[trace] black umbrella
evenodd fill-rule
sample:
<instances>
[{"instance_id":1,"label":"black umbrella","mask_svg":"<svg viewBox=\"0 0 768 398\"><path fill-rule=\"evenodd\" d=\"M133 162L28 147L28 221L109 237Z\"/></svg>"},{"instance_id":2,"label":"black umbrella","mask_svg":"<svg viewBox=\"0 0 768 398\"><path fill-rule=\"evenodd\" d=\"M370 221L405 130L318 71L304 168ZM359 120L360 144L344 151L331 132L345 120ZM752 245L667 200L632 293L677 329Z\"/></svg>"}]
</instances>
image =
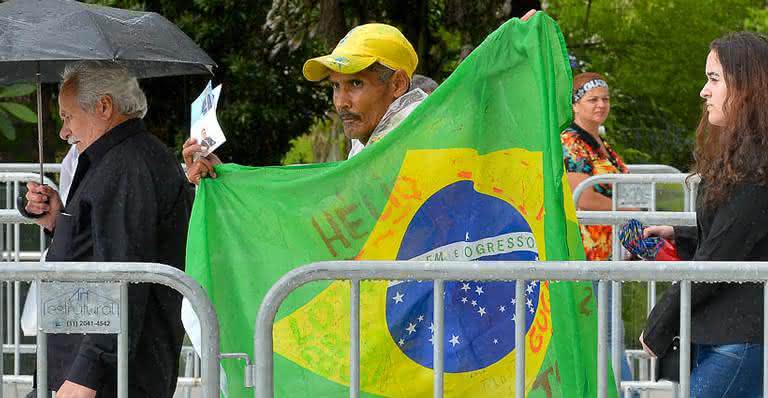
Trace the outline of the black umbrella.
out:
<instances>
[{"instance_id":1,"label":"black umbrella","mask_svg":"<svg viewBox=\"0 0 768 398\"><path fill-rule=\"evenodd\" d=\"M175 25L157 13L133 11L94 5L68 0L12 0L0 4L0 84L22 80L37 81L38 138L41 184L43 173L42 131L42 83L58 81L66 63L83 60L105 60L116 61L128 68L140 78L196 74L211 74L215 64L212 59Z\"/></svg>"}]
</instances>

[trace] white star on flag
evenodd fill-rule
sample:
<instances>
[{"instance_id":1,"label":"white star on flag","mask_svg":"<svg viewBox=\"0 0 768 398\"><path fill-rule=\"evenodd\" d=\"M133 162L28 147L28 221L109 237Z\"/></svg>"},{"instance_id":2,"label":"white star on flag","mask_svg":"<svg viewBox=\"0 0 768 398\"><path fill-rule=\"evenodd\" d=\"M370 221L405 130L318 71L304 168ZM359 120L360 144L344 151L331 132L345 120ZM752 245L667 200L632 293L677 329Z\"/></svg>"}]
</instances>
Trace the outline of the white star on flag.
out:
<instances>
[{"instance_id":1,"label":"white star on flag","mask_svg":"<svg viewBox=\"0 0 768 398\"><path fill-rule=\"evenodd\" d=\"M416 331L416 325L412 323L409 322L409 326L405 329L409 332L409 336L410 335Z\"/></svg>"},{"instance_id":2,"label":"white star on flag","mask_svg":"<svg viewBox=\"0 0 768 398\"><path fill-rule=\"evenodd\" d=\"M471 289L470 288L470 287L468 283L463 283L462 288L461 286L461 290L465 291L465 292Z\"/></svg>"},{"instance_id":3,"label":"white star on flag","mask_svg":"<svg viewBox=\"0 0 768 398\"><path fill-rule=\"evenodd\" d=\"M404 294L402 294L398 291L395 296L392 297L393 301L394 299L395 304L400 303L404 302L403 301Z\"/></svg>"},{"instance_id":4,"label":"white star on flag","mask_svg":"<svg viewBox=\"0 0 768 398\"><path fill-rule=\"evenodd\" d=\"M529 298L530 299L526 299L526 306L531 307L533 307L533 304L531 299Z\"/></svg>"},{"instance_id":5,"label":"white star on flag","mask_svg":"<svg viewBox=\"0 0 768 398\"><path fill-rule=\"evenodd\" d=\"M451 346L454 347L458 344L460 344L459 337L460 336L452 335L452 337L449 342L453 345Z\"/></svg>"},{"instance_id":6,"label":"white star on flag","mask_svg":"<svg viewBox=\"0 0 768 398\"><path fill-rule=\"evenodd\" d=\"M531 285L529 284L526 289L526 293L528 294L532 294L533 292L533 285Z\"/></svg>"},{"instance_id":7,"label":"white star on flag","mask_svg":"<svg viewBox=\"0 0 768 398\"><path fill-rule=\"evenodd\" d=\"M506 311L506 310L505 306L500 306L499 309L500 313L501 311L502 313Z\"/></svg>"},{"instance_id":8,"label":"white star on flag","mask_svg":"<svg viewBox=\"0 0 768 398\"><path fill-rule=\"evenodd\" d=\"M478 313L479 313L481 317L485 315L486 311L484 307L480 307L478 311Z\"/></svg>"},{"instance_id":9,"label":"white star on flag","mask_svg":"<svg viewBox=\"0 0 768 398\"><path fill-rule=\"evenodd\" d=\"M418 319L418 322L422 322L424 319L424 315L420 315L417 319Z\"/></svg>"},{"instance_id":10,"label":"white star on flag","mask_svg":"<svg viewBox=\"0 0 768 398\"><path fill-rule=\"evenodd\" d=\"M471 303L472 306L476 306L477 304L476 300L472 300Z\"/></svg>"},{"instance_id":11,"label":"white star on flag","mask_svg":"<svg viewBox=\"0 0 768 398\"><path fill-rule=\"evenodd\" d=\"M537 285L537 281L533 280L535 281L531 281L530 284L535 287Z\"/></svg>"},{"instance_id":12,"label":"white star on flag","mask_svg":"<svg viewBox=\"0 0 768 398\"><path fill-rule=\"evenodd\" d=\"M512 299L511 300L511 304L514 305L516 304L516 299L514 298Z\"/></svg>"},{"instance_id":13,"label":"white star on flag","mask_svg":"<svg viewBox=\"0 0 768 398\"><path fill-rule=\"evenodd\" d=\"M493 344L498 344L498 339L493 339Z\"/></svg>"},{"instance_id":14,"label":"white star on flag","mask_svg":"<svg viewBox=\"0 0 768 398\"><path fill-rule=\"evenodd\" d=\"M434 325L434 323L430 323L430 326L427 328L433 333L434 333L436 329Z\"/></svg>"},{"instance_id":15,"label":"white star on flag","mask_svg":"<svg viewBox=\"0 0 768 398\"><path fill-rule=\"evenodd\" d=\"M476 290L474 291L479 295L484 293L482 286L481 288L481 286L477 286Z\"/></svg>"},{"instance_id":16,"label":"white star on flag","mask_svg":"<svg viewBox=\"0 0 768 398\"><path fill-rule=\"evenodd\" d=\"M468 300L467 297L462 297L461 302L463 303L467 303Z\"/></svg>"},{"instance_id":17,"label":"white star on flag","mask_svg":"<svg viewBox=\"0 0 768 398\"><path fill-rule=\"evenodd\" d=\"M516 314L513 314L512 319L513 322L516 322Z\"/></svg>"},{"instance_id":18,"label":"white star on flag","mask_svg":"<svg viewBox=\"0 0 768 398\"><path fill-rule=\"evenodd\" d=\"M404 345L404 340L402 339L401 338L398 342L399 345L402 346Z\"/></svg>"}]
</instances>

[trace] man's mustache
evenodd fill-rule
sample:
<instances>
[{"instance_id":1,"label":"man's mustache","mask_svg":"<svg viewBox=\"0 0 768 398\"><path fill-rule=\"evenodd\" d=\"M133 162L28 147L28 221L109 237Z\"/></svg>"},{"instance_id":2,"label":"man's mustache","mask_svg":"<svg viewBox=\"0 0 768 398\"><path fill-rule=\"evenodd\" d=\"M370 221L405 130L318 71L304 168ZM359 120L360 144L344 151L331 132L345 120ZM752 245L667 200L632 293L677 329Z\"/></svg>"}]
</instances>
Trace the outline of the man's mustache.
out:
<instances>
[{"instance_id":1,"label":"man's mustache","mask_svg":"<svg viewBox=\"0 0 768 398\"><path fill-rule=\"evenodd\" d=\"M343 120L357 120L361 119L361 118L360 114L355 113L346 111L343 111L339 113L340 118Z\"/></svg>"}]
</instances>

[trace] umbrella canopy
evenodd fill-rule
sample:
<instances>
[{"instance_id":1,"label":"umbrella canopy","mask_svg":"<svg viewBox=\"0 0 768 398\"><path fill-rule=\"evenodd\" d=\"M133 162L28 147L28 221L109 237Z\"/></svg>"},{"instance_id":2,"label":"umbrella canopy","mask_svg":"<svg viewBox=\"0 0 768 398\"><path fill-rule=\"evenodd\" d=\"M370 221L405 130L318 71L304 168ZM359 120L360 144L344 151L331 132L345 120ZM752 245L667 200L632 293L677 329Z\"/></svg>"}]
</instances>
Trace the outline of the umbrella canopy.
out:
<instances>
[{"instance_id":1,"label":"umbrella canopy","mask_svg":"<svg viewBox=\"0 0 768 398\"><path fill-rule=\"evenodd\" d=\"M23 80L35 80L39 71L41 82L57 82L66 64L81 60L113 60L126 66L140 78L196 74L210 74L215 64L212 59L175 25L157 13L133 11L94 5L68 0L12 0L0 4L0 84Z\"/></svg>"},{"instance_id":2,"label":"umbrella canopy","mask_svg":"<svg viewBox=\"0 0 768 398\"><path fill-rule=\"evenodd\" d=\"M41 185L44 181L43 166L42 95L42 82L59 82L62 71L68 63L84 60L106 60L119 62L141 78L196 74L211 74L215 64L211 58L177 27L157 13L133 11L87 4L69 0L11 0L0 4L0 85L22 80L34 80L37 84L38 145ZM16 202L23 215L35 217L24 212L24 198L18 197ZM46 389L44 377L39 383L40 397Z\"/></svg>"}]
</instances>

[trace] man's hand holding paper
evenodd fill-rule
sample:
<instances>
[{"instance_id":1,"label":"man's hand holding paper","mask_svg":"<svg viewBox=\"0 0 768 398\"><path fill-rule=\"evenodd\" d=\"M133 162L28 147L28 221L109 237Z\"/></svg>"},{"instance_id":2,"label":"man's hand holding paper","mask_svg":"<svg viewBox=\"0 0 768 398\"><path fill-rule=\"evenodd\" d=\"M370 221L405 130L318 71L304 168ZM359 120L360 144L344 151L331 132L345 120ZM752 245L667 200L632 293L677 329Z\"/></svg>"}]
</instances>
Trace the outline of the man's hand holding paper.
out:
<instances>
[{"instance_id":1,"label":"man's hand holding paper","mask_svg":"<svg viewBox=\"0 0 768 398\"><path fill-rule=\"evenodd\" d=\"M214 150L224 143L226 139L216 117L216 109L222 86L213 87L210 81L201 94L191 105L191 114L190 137L184 144L182 153L187 169L187 176L190 182L198 184L203 177L216 177L214 166L221 163L220 159L213 154Z\"/></svg>"}]
</instances>

